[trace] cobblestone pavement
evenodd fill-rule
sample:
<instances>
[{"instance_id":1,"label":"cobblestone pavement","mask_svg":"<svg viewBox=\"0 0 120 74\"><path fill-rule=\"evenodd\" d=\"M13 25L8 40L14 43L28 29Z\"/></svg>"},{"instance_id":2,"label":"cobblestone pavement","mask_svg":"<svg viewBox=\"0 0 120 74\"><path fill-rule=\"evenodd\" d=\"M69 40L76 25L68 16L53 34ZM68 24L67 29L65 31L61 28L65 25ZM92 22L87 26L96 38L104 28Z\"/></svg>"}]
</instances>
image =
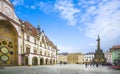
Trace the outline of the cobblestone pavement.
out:
<instances>
[{"instance_id":1,"label":"cobblestone pavement","mask_svg":"<svg viewBox=\"0 0 120 74\"><path fill-rule=\"evenodd\" d=\"M41 66L23 66L19 67L21 66L17 67L5 67L5 69L0 69L0 74L120 74L120 70L114 70L108 67L104 66L95 67L89 66L87 68L83 65L70 65L66 64L68 65L55 65Z\"/></svg>"}]
</instances>

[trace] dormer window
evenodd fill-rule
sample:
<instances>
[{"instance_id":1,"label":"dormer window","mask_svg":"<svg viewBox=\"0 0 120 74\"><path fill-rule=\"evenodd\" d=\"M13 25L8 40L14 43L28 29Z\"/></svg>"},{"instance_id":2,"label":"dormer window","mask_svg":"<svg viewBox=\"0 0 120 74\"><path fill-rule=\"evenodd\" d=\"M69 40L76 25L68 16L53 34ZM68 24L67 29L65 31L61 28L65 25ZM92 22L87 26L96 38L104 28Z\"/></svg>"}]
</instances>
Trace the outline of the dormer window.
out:
<instances>
[{"instance_id":1,"label":"dormer window","mask_svg":"<svg viewBox=\"0 0 120 74\"><path fill-rule=\"evenodd\" d=\"M29 26L28 28L30 33L31 31L32 33L32 27Z\"/></svg>"}]
</instances>

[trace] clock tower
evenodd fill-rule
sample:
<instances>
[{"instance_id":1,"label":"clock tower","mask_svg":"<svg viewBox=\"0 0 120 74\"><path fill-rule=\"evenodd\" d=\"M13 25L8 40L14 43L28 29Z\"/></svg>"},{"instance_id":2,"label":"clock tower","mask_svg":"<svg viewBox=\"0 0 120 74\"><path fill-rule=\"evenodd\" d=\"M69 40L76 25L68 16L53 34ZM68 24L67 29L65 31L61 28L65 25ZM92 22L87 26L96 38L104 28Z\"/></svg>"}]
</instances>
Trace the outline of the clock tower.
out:
<instances>
[{"instance_id":1,"label":"clock tower","mask_svg":"<svg viewBox=\"0 0 120 74\"><path fill-rule=\"evenodd\" d=\"M0 65L8 65L6 66L20 65L21 63L20 59L21 59L20 51L21 49L22 44L20 42L23 40L21 39L22 37L21 24L18 17L16 15L14 11L14 7L12 3L11 4L10 0L0 0Z\"/></svg>"}]
</instances>

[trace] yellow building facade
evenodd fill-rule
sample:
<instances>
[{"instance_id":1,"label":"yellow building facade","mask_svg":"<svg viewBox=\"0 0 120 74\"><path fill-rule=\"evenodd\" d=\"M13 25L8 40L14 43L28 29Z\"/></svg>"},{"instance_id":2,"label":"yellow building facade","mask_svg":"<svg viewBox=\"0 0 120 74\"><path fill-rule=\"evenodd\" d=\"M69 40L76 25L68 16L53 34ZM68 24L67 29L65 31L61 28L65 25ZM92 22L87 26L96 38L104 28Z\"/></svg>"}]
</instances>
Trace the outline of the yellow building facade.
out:
<instances>
[{"instance_id":1,"label":"yellow building facade","mask_svg":"<svg viewBox=\"0 0 120 74\"><path fill-rule=\"evenodd\" d=\"M67 63L67 55L65 55L59 54L58 57L58 63Z\"/></svg>"},{"instance_id":2,"label":"yellow building facade","mask_svg":"<svg viewBox=\"0 0 120 74\"><path fill-rule=\"evenodd\" d=\"M80 53L69 53L67 56L67 63L72 64L82 64L83 63L84 55Z\"/></svg>"}]
</instances>

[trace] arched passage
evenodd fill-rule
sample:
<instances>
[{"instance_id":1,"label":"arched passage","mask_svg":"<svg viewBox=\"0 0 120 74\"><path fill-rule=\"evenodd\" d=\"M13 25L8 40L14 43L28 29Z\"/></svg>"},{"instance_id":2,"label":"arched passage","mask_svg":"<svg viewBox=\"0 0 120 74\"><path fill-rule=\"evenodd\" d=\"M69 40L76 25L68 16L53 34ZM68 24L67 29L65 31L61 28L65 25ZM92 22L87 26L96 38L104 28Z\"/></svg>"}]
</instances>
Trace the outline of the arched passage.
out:
<instances>
[{"instance_id":1,"label":"arched passage","mask_svg":"<svg viewBox=\"0 0 120 74\"><path fill-rule=\"evenodd\" d=\"M38 65L38 58L37 57L33 57L32 60L32 65Z\"/></svg>"},{"instance_id":2,"label":"arched passage","mask_svg":"<svg viewBox=\"0 0 120 74\"><path fill-rule=\"evenodd\" d=\"M12 24L7 20L0 20L0 50L1 50L5 49L5 53L4 51L0 51L0 56L1 54L0 59L0 65L4 63L2 62L5 62L5 65L18 65L18 34L16 28L12 25L14 24ZM2 58L4 57L7 59Z\"/></svg>"},{"instance_id":3,"label":"arched passage","mask_svg":"<svg viewBox=\"0 0 120 74\"><path fill-rule=\"evenodd\" d=\"M24 58L24 65L28 65L28 57L26 55Z\"/></svg>"},{"instance_id":4,"label":"arched passage","mask_svg":"<svg viewBox=\"0 0 120 74\"><path fill-rule=\"evenodd\" d=\"M53 64L55 64L55 58L53 61Z\"/></svg>"},{"instance_id":5,"label":"arched passage","mask_svg":"<svg viewBox=\"0 0 120 74\"><path fill-rule=\"evenodd\" d=\"M50 64L49 63L49 59L47 57L46 59L46 65Z\"/></svg>"},{"instance_id":6,"label":"arched passage","mask_svg":"<svg viewBox=\"0 0 120 74\"><path fill-rule=\"evenodd\" d=\"M50 64L53 64L52 59L50 59Z\"/></svg>"},{"instance_id":7,"label":"arched passage","mask_svg":"<svg viewBox=\"0 0 120 74\"><path fill-rule=\"evenodd\" d=\"M44 65L44 59L42 57L40 60L40 65Z\"/></svg>"}]
</instances>

